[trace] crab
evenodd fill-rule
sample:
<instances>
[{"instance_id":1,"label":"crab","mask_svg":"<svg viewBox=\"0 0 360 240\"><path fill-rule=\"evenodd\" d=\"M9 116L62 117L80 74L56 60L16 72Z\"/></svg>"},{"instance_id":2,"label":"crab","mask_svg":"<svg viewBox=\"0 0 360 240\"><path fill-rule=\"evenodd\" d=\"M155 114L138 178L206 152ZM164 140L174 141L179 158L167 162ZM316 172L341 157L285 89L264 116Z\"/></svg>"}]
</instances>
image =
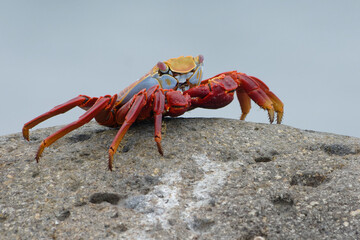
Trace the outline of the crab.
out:
<instances>
[{"instance_id":1,"label":"crab","mask_svg":"<svg viewBox=\"0 0 360 240\"><path fill-rule=\"evenodd\" d=\"M119 129L108 151L108 169L112 170L114 156L121 141L132 124L136 121L153 119L155 131L154 136L158 151L163 156L163 149L161 143L161 132L162 120L164 116L176 117L196 108L203 108L214 109L221 108L227 105L233 100L235 91L242 111L240 120L244 120L251 107L251 100L268 112L270 123L274 121L276 112L276 122L280 125L283 115L283 103L274 93L270 91L266 84L259 79L241 72L233 71L224 72L202 81L204 58L201 54L195 57L189 56L183 56L159 62L145 75L117 94L98 97L91 97L84 95L80 95L60 105L24 124L22 132L25 139L29 141L29 129L50 118L66 112L75 107L79 107L86 111L79 119L69 124L50 135L41 142L35 158L38 162L45 148L48 147L61 137L94 119L101 125Z\"/></svg>"}]
</instances>

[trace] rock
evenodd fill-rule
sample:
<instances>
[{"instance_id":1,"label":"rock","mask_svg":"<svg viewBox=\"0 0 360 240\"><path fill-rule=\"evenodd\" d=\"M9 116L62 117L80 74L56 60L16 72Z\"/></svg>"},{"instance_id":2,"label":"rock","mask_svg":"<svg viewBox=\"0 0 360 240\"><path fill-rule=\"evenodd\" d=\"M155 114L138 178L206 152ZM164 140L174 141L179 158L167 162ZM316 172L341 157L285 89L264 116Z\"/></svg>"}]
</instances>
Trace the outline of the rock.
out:
<instances>
[{"instance_id":1,"label":"rock","mask_svg":"<svg viewBox=\"0 0 360 240\"><path fill-rule=\"evenodd\" d=\"M55 127L31 131L30 142L24 141L19 133L0 137L1 198L0 205L0 239L113 239L338 239L360 239L360 139L351 137L296 129L285 125L273 125L221 119L164 119L163 130L163 141L164 157L159 154L153 138L153 124L149 122L135 124L126 135L115 157L113 173L107 170L108 148L118 130L100 126L92 122L67 135L45 150L40 162L36 164L34 157L41 140L60 127Z\"/></svg>"}]
</instances>

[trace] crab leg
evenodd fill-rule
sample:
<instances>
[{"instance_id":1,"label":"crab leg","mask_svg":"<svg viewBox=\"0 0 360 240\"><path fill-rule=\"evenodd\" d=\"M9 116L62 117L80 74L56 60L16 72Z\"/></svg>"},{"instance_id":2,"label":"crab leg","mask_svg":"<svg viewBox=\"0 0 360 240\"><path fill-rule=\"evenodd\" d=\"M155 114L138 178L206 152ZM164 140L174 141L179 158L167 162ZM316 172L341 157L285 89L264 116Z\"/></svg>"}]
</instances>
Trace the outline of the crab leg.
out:
<instances>
[{"instance_id":1,"label":"crab leg","mask_svg":"<svg viewBox=\"0 0 360 240\"><path fill-rule=\"evenodd\" d=\"M129 102L122 107L119 111L118 120L123 115L125 110L126 114L124 120L113 141L109 149L109 158L108 167L112 172L112 167L113 157L119 145L125 134L128 130L132 124L137 118L143 108L146 104L146 92L147 91L143 90L137 94L133 97L132 101Z\"/></svg>"},{"instance_id":2,"label":"crab leg","mask_svg":"<svg viewBox=\"0 0 360 240\"><path fill-rule=\"evenodd\" d=\"M84 95L80 95L70 100L69 101L55 107L49 111L43 114L24 124L22 131L23 133L23 137L27 140L29 140L29 130L37 125L42 122L52 117L66 112L77 106L84 107L82 108L90 107L96 102L97 98L91 98L87 96Z\"/></svg>"},{"instance_id":3,"label":"crab leg","mask_svg":"<svg viewBox=\"0 0 360 240\"><path fill-rule=\"evenodd\" d=\"M246 116L249 112L251 107L251 99L262 108L268 111L269 119L271 123L274 121L274 113L277 112L277 123L280 124L283 116L283 104L279 98L273 93L269 89L266 84L257 78L248 76L246 74L234 71L219 74L209 79L203 80L199 86L191 88L183 93L191 95L191 110L198 107L205 108L211 108L213 109L222 107L230 103L233 99L233 92L236 91L238 100L240 104L242 112L240 119L244 120Z\"/></svg>"},{"instance_id":4,"label":"crab leg","mask_svg":"<svg viewBox=\"0 0 360 240\"><path fill-rule=\"evenodd\" d=\"M245 91L243 88L237 88L236 90L238 101L239 101L242 113L240 119L241 120L245 120L245 119L251 108L251 100L249 96Z\"/></svg>"},{"instance_id":5,"label":"crab leg","mask_svg":"<svg viewBox=\"0 0 360 240\"><path fill-rule=\"evenodd\" d=\"M80 116L78 120L71 123L64 127L60 129L43 140L40 145L37 153L36 157L37 163L44 149L49 146L57 140L75 129L87 123L93 118L103 111L107 106L113 102L109 97L100 97L93 105L92 107L81 116ZM114 97L116 98L116 94Z\"/></svg>"},{"instance_id":6,"label":"crab leg","mask_svg":"<svg viewBox=\"0 0 360 240\"><path fill-rule=\"evenodd\" d=\"M154 105L153 109L154 113L155 135L155 141L157 144L158 150L161 155L163 155L163 152L161 144L161 134L162 118L162 114L164 110L165 101L165 97L164 93L160 90L159 89L155 91L154 96Z\"/></svg>"}]
</instances>

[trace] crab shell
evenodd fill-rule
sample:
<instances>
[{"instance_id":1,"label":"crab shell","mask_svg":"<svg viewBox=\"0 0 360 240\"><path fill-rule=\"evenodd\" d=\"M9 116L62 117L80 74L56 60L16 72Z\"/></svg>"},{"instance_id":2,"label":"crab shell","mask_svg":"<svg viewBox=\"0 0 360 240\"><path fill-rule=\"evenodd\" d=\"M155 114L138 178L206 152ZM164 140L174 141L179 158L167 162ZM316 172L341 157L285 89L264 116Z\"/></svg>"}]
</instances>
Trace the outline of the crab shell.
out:
<instances>
[{"instance_id":1,"label":"crab shell","mask_svg":"<svg viewBox=\"0 0 360 240\"><path fill-rule=\"evenodd\" d=\"M173 58L163 62L158 62L156 66L152 70L152 76L158 79L163 89L173 89L175 90L181 86L179 85L186 85L187 89L199 85L202 79L202 69L204 58L202 55L196 56L198 57L186 56L187 57L182 56L177 58ZM157 74L160 73L160 76Z\"/></svg>"},{"instance_id":2,"label":"crab shell","mask_svg":"<svg viewBox=\"0 0 360 240\"><path fill-rule=\"evenodd\" d=\"M195 86L199 85L202 79L202 71L204 58L201 54L195 57L189 56L182 56L177 58L173 58L163 62L158 62L151 70L151 71L125 89L119 93L117 105L123 105L128 101L136 94L143 89L147 90L155 85L159 85L163 89L169 89L185 91Z\"/></svg>"}]
</instances>

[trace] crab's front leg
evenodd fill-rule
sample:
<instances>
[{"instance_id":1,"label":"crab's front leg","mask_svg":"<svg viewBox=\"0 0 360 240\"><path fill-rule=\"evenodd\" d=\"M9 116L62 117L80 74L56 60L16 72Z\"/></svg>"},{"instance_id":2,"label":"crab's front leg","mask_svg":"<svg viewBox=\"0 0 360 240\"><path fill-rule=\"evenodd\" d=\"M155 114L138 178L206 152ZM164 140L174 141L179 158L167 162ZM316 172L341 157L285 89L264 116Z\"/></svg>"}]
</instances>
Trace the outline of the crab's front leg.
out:
<instances>
[{"instance_id":1,"label":"crab's front leg","mask_svg":"<svg viewBox=\"0 0 360 240\"><path fill-rule=\"evenodd\" d=\"M223 107L230 103L233 99L234 93L236 91L242 112L240 119L244 120L251 107L251 99L262 108L268 111L270 122L272 123L274 119L274 112L277 112L277 123L281 123L283 112L283 104L277 96L271 92L267 86L260 80L254 77L250 77L245 74L234 71L235 72L228 72L217 75L215 77L202 81L200 85L192 88L184 92L191 96L191 110L197 107L214 109Z\"/></svg>"},{"instance_id":2,"label":"crab's front leg","mask_svg":"<svg viewBox=\"0 0 360 240\"><path fill-rule=\"evenodd\" d=\"M238 84L235 80L228 76L224 75L221 75L202 81L200 85L192 88L184 92L184 94L189 94L191 98L191 110L198 107L211 109L215 109L223 107L229 104L233 99L234 92L238 88Z\"/></svg>"},{"instance_id":3,"label":"crab's front leg","mask_svg":"<svg viewBox=\"0 0 360 240\"><path fill-rule=\"evenodd\" d=\"M282 102L274 93L270 91L268 86L258 78L234 71L228 73L233 79L237 79L239 82L239 86L237 90L238 99L242 108L242 114L241 119L244 120L251 107L250 104L250 98L262 108L268 111L269 117L270 122L272 123L274 119L274 110L277 114L277 124L280 124L282 120L284 104Z\"/></svg>"}]
</instances>

